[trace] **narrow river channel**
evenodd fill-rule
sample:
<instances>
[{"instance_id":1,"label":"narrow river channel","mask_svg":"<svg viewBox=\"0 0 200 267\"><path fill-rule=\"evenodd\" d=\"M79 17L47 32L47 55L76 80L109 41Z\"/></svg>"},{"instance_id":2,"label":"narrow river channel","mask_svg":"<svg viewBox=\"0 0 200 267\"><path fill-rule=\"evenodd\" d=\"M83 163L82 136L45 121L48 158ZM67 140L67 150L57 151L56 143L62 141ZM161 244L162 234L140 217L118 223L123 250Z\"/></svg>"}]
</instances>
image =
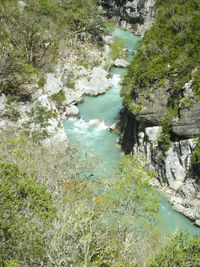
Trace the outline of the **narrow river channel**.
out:
<instances>
[{"instance_id":1,"label":"narrow river channel","mask_svg":"<svg viewBox=\"0 0 200 267\"><path fill-rule=\"evenodd\" d=\"M84 97L84 103L79 105L81 119L72 118L64 122L64 126L70 143L80 144L80 146L88 149L94 151L102 157L106 165L106 172L112 174L112 168L120 159L122 152L119 145L115 141L120 137L116 134L108 132L109 126L116 121L119 115L119 112L122 107L122 100L120 97L120 81L125 71L123 68L113 68L109 71L111 76L110 80L113 86L106 94L96 97ZM187 230L191 235L199 233L200 229L196 227L186 218L173 210L165 197L160 194L160 214L162 223L161 230L171 233L181 230ZM129 52L129 59L131 58L137 43L141 39L138 37L133 35L132 33L118 29L115 29L112 35L120 38L125 41L125 46ZM101 119L103 122L95 126L88 126L88 122L93 119Z\"/></svg>"}]
</instances>

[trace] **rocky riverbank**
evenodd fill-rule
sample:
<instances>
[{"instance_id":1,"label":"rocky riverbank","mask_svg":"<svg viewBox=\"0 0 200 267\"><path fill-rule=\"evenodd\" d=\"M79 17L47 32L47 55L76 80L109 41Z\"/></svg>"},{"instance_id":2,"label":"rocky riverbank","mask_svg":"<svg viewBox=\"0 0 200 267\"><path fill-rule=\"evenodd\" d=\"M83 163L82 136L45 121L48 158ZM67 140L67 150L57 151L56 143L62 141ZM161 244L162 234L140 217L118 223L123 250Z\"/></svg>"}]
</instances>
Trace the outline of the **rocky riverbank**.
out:
<instances>
[{"instance_id":1,"label":"rocky riverbank","mask_svg":"<svg viewBox=\"0 0 200 267\"><path fill-rule=\"evenodd\" d=\"M79 110L77 105L84 101L83 95L96 96L103 94L113 86L109 80L109 69L111 65L125 67L128 63L123 59L119 58L113 61L110 55L111 51L109 46L114 40L113 36L104 36L104 45L101 49L89 44L80 44L79 48L66 48L61 50L58 62L54 68L44 78L43 84L32 84L29 89L33 92L31 101L22 102L10 102L8 97L3 94L0 97L0 128L5 129L10 127L14 130L18 129L25 130L31 137L35 136L42 140L43 147L44 146L52 151L67 149L68 145L67 137L61 122L71 117L79 117Z\"/></svg>"}]
</instances>

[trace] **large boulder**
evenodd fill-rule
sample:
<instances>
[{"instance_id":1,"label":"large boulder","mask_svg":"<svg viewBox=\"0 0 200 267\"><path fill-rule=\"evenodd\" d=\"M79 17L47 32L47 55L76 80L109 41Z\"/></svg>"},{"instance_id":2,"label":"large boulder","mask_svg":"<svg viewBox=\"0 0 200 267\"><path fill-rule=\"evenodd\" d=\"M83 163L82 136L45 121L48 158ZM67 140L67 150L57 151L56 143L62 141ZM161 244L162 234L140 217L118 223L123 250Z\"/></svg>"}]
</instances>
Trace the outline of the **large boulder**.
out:
<instances>
[{"instance_id":1,"label":"large boulder","mask_svg":"<svg viewBox=\"0 0 200 267\"><path fill-rule=\"evenodd\" d=\"M93 68L92 72L89 78L83 78L77 81L77 89L82 90L83 90L86 95L96 96L99 95L104 94L111 86L111 85L107 77L108 76L108 72L106 71L101 67L97 67Z\"/></svg>"},{"instance_id":2,"label":"large boulder","mask_svg":"<svg viewBox=\"0 0 200 267\"><path fill-rule=\"evenodd\" d=\"M116 59L114 62L114 66L117 67L126 68L127 67L129 63L124 59Z\"/></svg>"},{"instance_id":3,"label":"large boulder","mask_svg":"<svg viewBox=\"0 0 200 267\"><path fill-rule=\"evenodd\" d=\"M103 120L99 119L92 119L88 122L88 126L96 126L101 124L104 123Z\"/></svg>"},{"instance_id":4,"label":"large boulder","mask_svg":"<svg viewBox=\"0 0 200 267\"><path fill-rule=\"evenodd\" d=\"M58 93L62 88L62 82L60 76L54 76L56 75L52 73L48 73L46 79L47 79L44 88L45 93L48 93L49 95Z\"/></svg>"},{"instance_id":5,"label":"large boulder","mask_svg":"<svg viewBox=\"0 0 200 267\"><path fill-rule=\"evenodd\" d=\"M65 113L67 116L74 117L79 116L79 110L77 106L73 105L70 106L65 108Z\"/></svg>"}]
</instances>

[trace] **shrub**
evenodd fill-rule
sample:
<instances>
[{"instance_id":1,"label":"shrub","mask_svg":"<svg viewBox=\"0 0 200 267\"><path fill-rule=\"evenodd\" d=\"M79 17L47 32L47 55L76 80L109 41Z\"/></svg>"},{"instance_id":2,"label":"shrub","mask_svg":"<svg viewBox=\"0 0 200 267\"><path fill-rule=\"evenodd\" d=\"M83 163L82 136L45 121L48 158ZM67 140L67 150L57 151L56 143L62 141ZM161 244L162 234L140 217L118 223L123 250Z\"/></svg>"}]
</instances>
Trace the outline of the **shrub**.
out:
<instances>
[{"instance_id":1,"label":"shrub","mask_svg":"<svg viewBox=\"0 0 200 267\"><path fill-rule=\"evenodd\" d=\"M125 43L122 39L118 38L116 38L114 42L110 45L111 53L110 51L112 60L114 60L118 58L122 58L125 57L125 54L123 50L124 48Z\"/></svg>"},{"instance_id":2,"label":"shrub","mask_svg":"<svg viewBox=\"0 0 200 267\"><path fill-rule=\"evenodd\" d=\"M8 118L9 119L13 121L17 121L20 117L20 113L16 105L12 104L11 105L7 105L5 110L3 114L3 116Z\"/></svg>"},{"instance_id":3,"label":"shrub","mask_svg":"<svg viewBox=\"0 0 200 267\"><path fill-rule=\"evenodd\" d=\"M44 77L40 77L38 82L38 86L43 88L46 83L46 78Z\"/></svg>"},{"instance_id":4,"label":"shrub","mask_svg":"<svg viewBox=\"0 0 200 267\"><path fill-rule=\"evenodd\" d=\"M0 215L1 219L0 224L0 237L1 241L0 252L0 265L3 266L7 261L14 260L22 261L27 264L37 264L35 263L42 260L45 253L44 246L45 242L44 237L44 231L48 229L48 223L54 218L56 211L55 207L53 205L51 194L47 193L45 186L41 186L37 185L35 180L27 175L25 170L20 171L17 165L0 161L0 175L1 179L0 188L0 208L1 206Z\"/></svg>"},{"instance_id":5,"label":"shrub","mask_svg":"<svg viewBox=\"0 0 200 267\"><path fill-rule=\"evenodd\" d=\"M155 192L151 190L148 181L154 174L147 170L142 159L129 157L123 159L116 169L116 178L109 179L95 174L96 169L102 168L101 161L97 160L93 155L72 147L66 154L52 154L23 135L15 132L15 138L8 132L1 132L0 147L4 160L11 161L15 164L14 170L26 169L26 176L21 176L13 174L13 179L19 182L22 189L23 198L28 201L28 207L32 209L32 205L36 204L44 206L41 212L39 208L32 211L41 214L41 221L47 220L46 232L40 228L38 241L42 240L40 244L42 248L32 260L32 266L37 259L37 264L48 266L54 265L73 266L123 266L134 265L138 260L142 264L157 248L158 236L154 229L158 205ZM20 259L22 265L27 266L27 261L22 257L14 256L16 246L10 246L10 255L14 255L13 258L5 254L5 261ZM29 243L25 252L29 253L29 246L34 250L36 246L34 237L32 245L32 234L30 238ZM25 215L26 207L20 206L21 213ZM17 187L14 182L11 187L7 187L2 191ZM27 224L28 229L27 236L33 229ZM14 205L18 205L18 194L16 196ZM36 191L36 183L43 191ZM29 178L34 176L35 183L32 179L29 186ZM58 209L54 218L54 205ZM41 193L41 198L38 198L37 192ZM13 218L17 219L17 215L13 213ZM44 198L49 204L45 205ZM49 207L52 201L52 209ZM35 238L38 237L36 230ZM12 174L12 170L7 172Z\"/></svg>"},{"instance_id":6,"label":"shrub","mask_svg":"<svg viewBox=\"0 0 200 267\"><path fill-rule=\"evenodd\" d=\"M24 124L23 122L23 126L28 134L36 141L39 141L46 138L51 136L51 134L50 134L47 129L49 125L50 127L49 119L54 118L55 118L58 116L57 112L53 110L49 110L47 107L42 105L41 102L37 101L31 108L30 111L27 111L28 119Z\"/></svg>"},{"instance_id":7,"label":"shrub","mask_svg":"<svg viewBox=\"0 0 200 267\"><path fill-rule=\"evenodd\" d=\"M198 165L200 165L200 139L198 143L196 146L193 154L192 159L193 164Z\"/></svg>"},{"instance_id":8,"label":"shrub","mask_svg":"<svg viewBox=\"0 0 200 267\"><path fill-rule=\"evenodd\" d=\"M192 267L196 267L200 266L200 236L195 237L191 239L189 239L187 235L182 232L181 233L174 235L174 236L169 242L166 246L162 247L158 254L152 259L150 261L149 266L155 267L174 266Z\"/></svg>"},{"instance_id":9,"label":"shrub","mask_svg":"<svg viewBox=\"0 0 200 267\"><path fill-rule=\"evenodd\" d=\"M198 42L199 42L200 30L200 21L199 17L200 3L198 0L192 1L188 0L184 1L180 0L174 0L172 6L170 1L156 1L157 15L156 19L150 30L145 33L144 37L140 43L137 52L128 68L128 70L123 79L122 85L122 95L127 96L125 99L125 103L128 107L130 103L129 98L133 101L140 96L140 92L145 93L146 90L155 88L153 93L156 94L156 88L165 86L164 79L168 80L170 88L169 93L171 95L168 102L169 107L177 110L182 99L183 95L183 88L185 84L193 78L193 90L198 100L199 97L199 75L200 53Z\"/></svg>"},{"instance_id":10,"label":"shrub","mask_svg":"<svg viewBox=\"0 0 200 267\"><path fill-rule=\"evenodd\" d=\"M57 108L59 109L62 105L62 104L66 99L64 91L61 91L55 94L52 94L50 98L55 102Z\"/></svg>"},{"instance_id":11,"label":"shrub","mask_svg":"<svg viewBox=\"0 0 200 267\"><path fill-rule=\"evenodd\" d=\"M168 114L160 121L160 125L162 128L162 132L158 140L158 142L161 147L164 151L167 151L170 147L172 143L171 140L171 133L170 135L172 124L172 116L171 118L170 114Z\"/></svg>"}]
</instances>

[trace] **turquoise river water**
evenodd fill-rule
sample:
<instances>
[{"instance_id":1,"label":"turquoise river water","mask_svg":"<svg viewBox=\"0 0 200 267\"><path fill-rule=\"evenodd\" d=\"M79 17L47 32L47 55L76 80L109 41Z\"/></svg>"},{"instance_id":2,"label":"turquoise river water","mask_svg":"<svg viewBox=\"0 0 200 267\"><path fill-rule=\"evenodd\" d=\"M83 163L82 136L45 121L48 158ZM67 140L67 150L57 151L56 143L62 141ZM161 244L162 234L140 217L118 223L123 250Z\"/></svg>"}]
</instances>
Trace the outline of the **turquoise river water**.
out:
<instances>
[{"instance_id":1,"label":"turquoise river water","mask_svg":"<svg viewBox=\"0 0 200 267\"><path fill-rule=\"evenodd\" d=\"M122 100L120 96L120 81L125 71L123 68L113 68L109 71L111 76L110 81L113 86L106 94L96 97L90 97L88 96L84 97L84 103L80 104L79 107L81 117L80 119L74 118L68 120L63 123L68 138L70 143L80 144L79 145L98 154L105 161L106 167L105 172L112 174L112 168L120 159L122 152L119 145L115 142L119 137L118 135L108 131L108 127L113 123L114 123L119 116L119 112L122 107ZM200 229L196 227L185 217L173 210L167 200L163 195L160 195L160 204L161 229L166 232L173 233L180 230L187 230L191 235L200 233ZM125 47L129 52L129 61L140 38L129 32L118 29L115 29L112 35L120 38L125 41ZM88 122L93 119L101 119L103 122L95 126L88 126Z\"/></svg>"}]
</instances>

